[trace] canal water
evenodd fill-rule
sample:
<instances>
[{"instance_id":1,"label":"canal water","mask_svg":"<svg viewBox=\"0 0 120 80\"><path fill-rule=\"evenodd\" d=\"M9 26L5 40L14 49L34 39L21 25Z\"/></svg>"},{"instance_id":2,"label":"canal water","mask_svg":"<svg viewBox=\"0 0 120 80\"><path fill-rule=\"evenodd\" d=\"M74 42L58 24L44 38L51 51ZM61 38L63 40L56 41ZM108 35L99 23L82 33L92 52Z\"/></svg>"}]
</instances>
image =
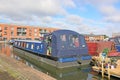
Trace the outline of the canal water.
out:
<instances>
[{"instance_id":1,"label":"canal water","mask_svg":"<svg viewBox=\"0 0 120 80\"><path fill-rule=\"evenodd\" d=\"M102 79L100 74L96 73L97 72L92 71L91 66L87 65L83 66L74 67L62 69L59 69L55 67L49 65L41 62L40 61L36 61L31 58L20 54L18 50L18 52L14 51L14 49L12 45L6 44L0 44L0 52L1 54L5 54L7 58L8 57L14 58L14 59L22 62L30 67L37 69L39 71L41 71L57 79L58 80L108 80L106 79ZM119 80L119 79L112 77L111 80Z\"/></svg>"}]
</instances>

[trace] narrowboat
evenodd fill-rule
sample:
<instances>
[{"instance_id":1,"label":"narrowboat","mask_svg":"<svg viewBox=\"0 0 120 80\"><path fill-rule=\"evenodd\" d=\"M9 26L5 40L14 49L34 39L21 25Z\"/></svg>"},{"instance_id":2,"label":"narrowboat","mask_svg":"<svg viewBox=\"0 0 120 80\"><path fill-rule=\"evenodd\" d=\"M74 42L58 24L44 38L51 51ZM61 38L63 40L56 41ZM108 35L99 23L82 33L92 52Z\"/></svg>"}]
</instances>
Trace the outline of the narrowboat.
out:
<instances>
[{"instance_id":1,"label":"narrowboat","mask_svg":"<svg viewBox=\"0 0 120 80\"><path fill-rule=\"evenodd\" d=\"M15 40L9 40L8 42L9 44L13 44Z\"/></svg>"},{"instance_id":2,"label":"narrowboat","mask_svg":"<svg viewBox=\"0 0 120 80\"><path fill-rule=\"evenodd\" d=\"M41 60L43 61L50 64L54 66L56 65L60 65L58 67L62 68L67 67L69 67L79 65L78 62L82 63L83 64L89 64L90 59L91 61L91 57L88 53L88 48L86 44L86 42L84 36L74 31L68 30L58 30L51 33L52 34L47 34L44 36L42 41L38 41L24 40L15 40L14 45L13 43L14 48L15 48L29 52L38 57L38 56L43 59Z\"/></svg>"}]
</instances>

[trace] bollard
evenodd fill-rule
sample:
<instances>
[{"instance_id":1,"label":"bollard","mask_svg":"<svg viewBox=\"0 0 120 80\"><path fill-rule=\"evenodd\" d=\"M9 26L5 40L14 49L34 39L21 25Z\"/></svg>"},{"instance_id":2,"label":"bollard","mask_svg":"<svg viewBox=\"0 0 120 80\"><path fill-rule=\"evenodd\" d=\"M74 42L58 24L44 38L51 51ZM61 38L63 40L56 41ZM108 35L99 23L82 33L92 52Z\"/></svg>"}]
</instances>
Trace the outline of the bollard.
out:
<instances>
[{"instance_id":1,"label":"bollard","mask_svg":"<svg viewBox=\"0 0 120 80\"><path fill-rule=\"evenodd\" d=\"M108 71L107 69L108 73L108 80L110 80L110 64L108 64Z\"/></svg>"},{"instance_id":2,"label":"bollard","mask_svg":"<svg viewBox=\"0 0 120 80\"><path fill-rule=\"evenodd\" d=\"M103 61L102 64L102 78L104 78L104 70Z\"/></svg>"}]
</instances>

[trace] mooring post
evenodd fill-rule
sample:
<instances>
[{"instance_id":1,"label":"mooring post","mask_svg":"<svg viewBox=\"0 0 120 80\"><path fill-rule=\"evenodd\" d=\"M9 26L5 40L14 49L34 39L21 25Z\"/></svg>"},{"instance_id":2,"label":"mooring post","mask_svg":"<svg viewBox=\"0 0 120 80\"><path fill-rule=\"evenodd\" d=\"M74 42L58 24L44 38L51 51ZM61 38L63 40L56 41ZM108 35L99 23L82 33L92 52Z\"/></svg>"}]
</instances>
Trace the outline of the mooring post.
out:
<instances>
[{"instance_id":1,"label":"mooring post","mask_svg":"<svg viewBox=\"0 0 120 80\"><path fill-rule=\"evenodd\" d=\"M107 69L108 73L108 80L110 80L110 64L108 62L108 71Z\"/></svg>"},{"instance_id":2,"label":"mooring post","mask_svg":"<svg viewBox=\"0 0 120 80\"><path fill-rule=\"evenodd\" d=\"M102 78L104 78L104 71L103 60L102 63Z\"/></svg>"}]
</instances>

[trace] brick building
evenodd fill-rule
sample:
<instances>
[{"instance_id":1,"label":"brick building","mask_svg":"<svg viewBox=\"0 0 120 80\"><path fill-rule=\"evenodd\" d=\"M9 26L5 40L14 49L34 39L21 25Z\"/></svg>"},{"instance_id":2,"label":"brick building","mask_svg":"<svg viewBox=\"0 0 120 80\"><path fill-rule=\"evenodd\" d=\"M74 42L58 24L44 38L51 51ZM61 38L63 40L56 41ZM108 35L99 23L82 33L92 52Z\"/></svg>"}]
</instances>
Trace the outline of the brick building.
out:
<instances>
[{"instance_id":1,"label":"brick building","mask_svg":"<svg viewBox=\"0 0 120 80\"><path fill-rule=\"evenodd\" d=\"M84 36L86 41L101 41L105 40L106 36L104 35L99 35L89 34L85 34Z\"/></svg>"},{"instance_id":2,"label":"brick building","mask_svg":"<svg viewBox=\"0 0 120 80\"><path fill-rule=\"evenodd\" d=\"M120 32L116 33L114 33L113 32L112 37L120 37Z\"/></svg>"},{"instance_id":3,"label":"brick building","mask_svg":"<svg viewBox=\"0 0 120 80\"><path fill-rule=\"evenodd\" d=\"M33 40L37 40L44 35L44 34L53 32L54 31L59 29L55 28L50 28L42 27L28 26L19 25L9 24L0 24L0 40L8 40L6 41L13 39L22 39Z\"/></svg>"}]
</instances>

